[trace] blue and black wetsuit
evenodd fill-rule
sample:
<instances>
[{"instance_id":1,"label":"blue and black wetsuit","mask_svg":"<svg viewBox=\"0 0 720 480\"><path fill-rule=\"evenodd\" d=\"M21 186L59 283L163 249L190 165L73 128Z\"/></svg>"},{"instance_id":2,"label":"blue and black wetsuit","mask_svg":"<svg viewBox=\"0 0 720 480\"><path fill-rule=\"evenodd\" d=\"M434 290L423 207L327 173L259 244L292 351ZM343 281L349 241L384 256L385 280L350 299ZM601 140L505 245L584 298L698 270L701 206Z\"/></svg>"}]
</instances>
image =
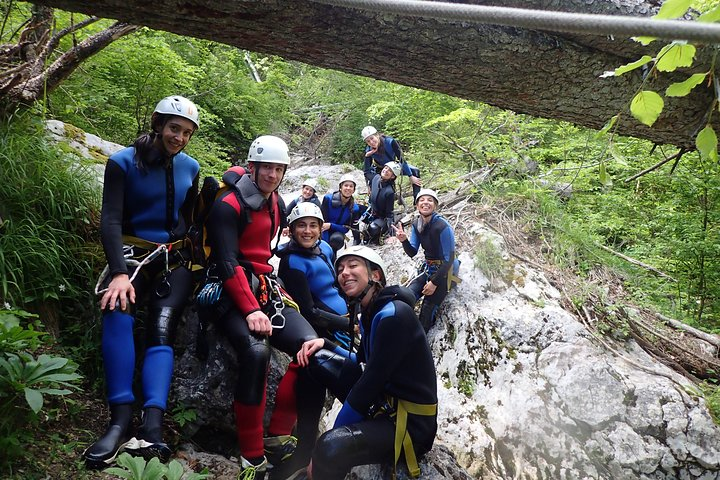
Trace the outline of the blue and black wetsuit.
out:
<instances>
[{"instance_id":1,"label":"blue and black wetsuit","mask_svg":"<svg viewBox=\"0 0 720 480\"><path fill-rule=\"evenodd\" d=\"M334 192L326 194L322 201L321 210L325 221L331 224L329 229L322 232L322 240L330 244L334 251L336 251L343 247L345 242L345 235L351 227L353 220L353 212L355 208L354 200L352 196L343 204L339 190Z\"/></svg>"},{"instance_id":2,"label":"blue and black wetsuit","mask_svg":"<svg viewBox=\"0 0 720 480\"><path fill-rule=\"evenodd\" d=\"M109 405L130 404L135 400L132 387L135 364L133 333L136 306L147 305L148 313L145 323L145 352L142 374L144 407L156 407L165 411L173 368L173 345L176 327L192 289L192 277L186 262L189 257L180 244L189 227L191 210L197 194L199 163L182 151L171 158L159 158L155 161L146 162L149 166L144 170L138 167L134 147L128 147L111 156L105 169L101 224L101 237L109 267L109 279L119 273L129 273L124 256L123 244L133 244L127 236L138 238L132 252L137 258L148 250L150 244L172 244L175 249L170 249L170 273L166 274L165 256L161 255L143 267L133 283L138 301L129 311L106 310L103 315L102 346ZM160 150L152 149L151 155L162 157Z\"/></svg>"},{"instance_id":3,"label":"blue and black wetsuit","mask_svg":"<svg viewBox=\"0 0 720 480\"><path fill-rule=\"evenodd\" d=\"M411 235L402 243L405 253L411 257L415 256L422 245L425 257L425 261L418 275L409 286L418 300L421 296L424 285L430 280L437 287L433 295L424 297L419 318L426 332L433 326L437 309L447 295L450 289L456 284L453 278L457 278L460 262L455 257L455 239L453 229L444 217L434 212L426 224L422 217L418 217L412 225Z\"/></svg>"},{"instance_id":4,"label":"blue and black wetsuit","mask_svg":"<svg viewBox=\"0 0 720 480\"><path fill-rule=\"evenodd\" d=\"M311 357L310 370L312 375L325 385L343 404L333 428L320 437L314 450L312 460L313 478L320 480L340 480L356 465L394 462L396 425L397 416L407 413L407 428L415 455L419 457L432 448L437 428L437 383L435 367L425 334L413 310L414 296L408 289L392 285L380 291L368 308L361 313L361 344L356 356L326 339L324 348ZM413 409L424 412L420 415L406 412Z\"/></svg>"},{"instance_id":5,"label":"blue and black wetsuit","mask_svg":"<svg viewBox=\"0 0 720 480\"><path fill-rule=\"evenodd\" d=\"M389 232L394 220L395 180L384 181L379 173L372 179L372 184L370 198L370 219L367 232L370 242L377 243L382 235Z\"/></svg>"},{"instance_id":6,"label":"blue and black wetsuit","mask_svg":"<svg viewBox=\"0 0 720 480\"><path fill-rule=\"evenodd\" d=\"M367 185L372 189L372 181L375 175L380 173L384 165L392 161L396 161L401 164L402 171L402 175L420 177L419 169L407 163L404 159L401 148L397 140L389 136L384 135L380 137L380 144L376 152L369 156L364 156L364 165L363 170ZM413 197L415 197L420 189L419 186L413 185ZM370 151L372 147L366 146L365 151L366 153Z\"/></svg>"}]
</instances>

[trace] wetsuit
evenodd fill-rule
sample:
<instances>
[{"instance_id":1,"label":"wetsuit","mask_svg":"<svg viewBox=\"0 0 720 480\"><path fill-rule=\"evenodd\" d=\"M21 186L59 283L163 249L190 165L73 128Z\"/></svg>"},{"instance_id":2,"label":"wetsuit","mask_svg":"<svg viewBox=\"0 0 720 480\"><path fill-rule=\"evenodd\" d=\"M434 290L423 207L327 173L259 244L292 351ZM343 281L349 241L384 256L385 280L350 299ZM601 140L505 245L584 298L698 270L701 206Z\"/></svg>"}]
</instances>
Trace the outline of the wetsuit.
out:
<instances>
[{"instance_id":1,"label":"wetsuit","mask_svg":"<svg viewBox=\"0 0 720 480\"><path fill-rule=\"evenodd\" d=\"M260 336L250 331L246 319L249 314L261 310L270 317L276 313L271 301L261 303L267 293L269 300L277 300L271 289L265 291L261 285L273 285L275 281L269 261L272 254L271 243L284 223L284 214L276 191L266 200L249 175L241 176L229 171L222 180L232 187L215 201L207 221L208 239L212 249L210 259L223 283L223 291L215 318L216 324L236 351L238 362L237 381L234 393L234 407L239 445L242 456L247 459L263 458L263 418L265 410L267 377L271 345L292 356L297 352L304 341L317 337L309 323L293 308L285 305L281 312L285 319L285 328L275 328L271 336Z\"/></svg>"},{"instance_id":2,"label":"wetsuit","mask_svg":"<svg viewBox=\"0 0 720 480\"><path fill-rule=\"evenodd\" d=\"M392 161L396 161L401 164L402 171L402 175L420 177L419 169L407 163L404 159L401 148L397 140L392 137L384 135L380 137L380 145L377 151L370 155L364 157L364 167L363 169L367 185L372 189L372 181L375 175L379 174L385 164ZM413 184L413 196L415 197L420 189L420 187ZM371 146L366 146L365 150L366 154L371 150Z\"/></svg>"},{"instance_id":3,"label":"wetsuit","mask_svg":"<svg viewBox=\"0 0 720 480\"><path fill-rule=\"evenodd\" d=\"M395 193L394 180L384 181L379 173L372 179L372 184L370 198L370 218L368 223L367 232L370 241L376 243L379 241L381 235L387 233L394 222L394 205Z\"/></svg>"},{"instance_id":4,"label":"wetsuit","mask_svg":"<svg viewBox=\"0 0 720 480\"><path fill-rule=\"evenodd\" d=\"M321 209L325 222L330 223L330 228L322 232L322 239L330 244L335 252L343 247L345 242L345 235L348 231L353 221L353 211L355 206L354 199L351 197L344 205L339 191L326 194L322 201Z\"/></svg>"},{"instance_id":5,"label":"wetsuit","mask_svg":"<svg viewBox=\"0 0 720 480\"><path fill-rule=\"evenodd\" d=\"M405 253L411 257L417 255L420 245L424 249L425 261L418 275L409 286L418 300L421 296L424 285L430 280L437 288L432 295L424 297L419 318L426 332L433 326L437 309L447 295L450 288L456 283L448 279L448 274L457 277L460 262L455 258L455 240L453 230L445 218L433 212L428 223L424 223L422 217L418 217L413 224L410 236L402 243Z\"/></svg>"},{"instance_id":6,"label":"wetsuit","mask_svg":"<svg viewBox=\"0 0 720 480\"><path fill-rule=\"evenodd\" d=\"M286 215L289 215L290 213L297 204L305 202L309 202L313 203L319 207L321 206L321 202L316 194L313 194L312 198L306 199L301 195L290 202L290 203L285 210Z\"/></svg>"},{"instance_id":7,"label":"wetsuit","mask_svg":"<svg viewBox=\"0 0 720 480\"><path fill-rule=\"evenodd\" d=\"M192 289L192 276L186 265L190 255L181 244L187 231L192 207L197 194L199 163L182 151L171 158L146 163L150 165L144 172L140 170L135 159L135 147L128 147L116 153L109 158L105 171L101 220L101 237L109 268L107 283L118 273L132 274L125 262L123 245L134 244L131 255L139 260L153 249L153 244L173 244L167 261L171 272L166 274L165 256L161 255L143 267L133 282L138 302L131 305L130 311L121 311L119 307L103 312L102 346L109 405L132 404L135 400L132 387L135 364L135 351L133 337L135 311L138 306L147 305L148 313L145 323L145 354L142 369L142 389L145 407L155 407L165 411L173 368L173 343L178 322ZM150 155L162 156L161 151L153 148Z\"/></svg>"},{"instance_id":8,"label":"wetsuit","mask_svg":"<svg viewBox=\"0 0 720 480\"><path fill-rule=\"evenodd\" d=\"M422 414L408 413L407 428L414 453L418 457L432 448L437 428L437 383L435 367L425 334L413 310L414 296L408 289L396 285L381 290L366 310L361 311L361 344L356 356L326 340L324 347L332 353L321 350L312 357L309 368L313 376L326 386L343 404L333 428L322 435L317 442L312 459L313 479L318 480L341 480L354 465L394 462L396 425L394 413L399 412L405 402L424 407Z\"/></svg>"}]
</instances>

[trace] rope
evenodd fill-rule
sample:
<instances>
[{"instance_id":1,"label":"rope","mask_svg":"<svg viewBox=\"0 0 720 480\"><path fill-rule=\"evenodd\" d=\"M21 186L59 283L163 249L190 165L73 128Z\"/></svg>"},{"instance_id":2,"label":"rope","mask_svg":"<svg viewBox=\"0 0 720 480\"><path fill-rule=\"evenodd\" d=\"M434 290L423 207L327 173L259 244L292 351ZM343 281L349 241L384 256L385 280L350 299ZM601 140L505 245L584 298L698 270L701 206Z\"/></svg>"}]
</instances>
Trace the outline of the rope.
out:
<instances>
[{"instance_id":1,"label":"rope","mask_svg":"<svg viewBox=\"0 0 720 480\"><path fill-rule=\"evenodd\" d=\"M675 40L685 40L704 43L720 43L720 25L716 24L677 20L664 20L624 16L575 13L453 3L416 0L314 0L318 3L342 7L396 14L406 16L433 18L475 23L511 26L550 31L602 35L647 36Z\"/></svg>"}]
</instances>

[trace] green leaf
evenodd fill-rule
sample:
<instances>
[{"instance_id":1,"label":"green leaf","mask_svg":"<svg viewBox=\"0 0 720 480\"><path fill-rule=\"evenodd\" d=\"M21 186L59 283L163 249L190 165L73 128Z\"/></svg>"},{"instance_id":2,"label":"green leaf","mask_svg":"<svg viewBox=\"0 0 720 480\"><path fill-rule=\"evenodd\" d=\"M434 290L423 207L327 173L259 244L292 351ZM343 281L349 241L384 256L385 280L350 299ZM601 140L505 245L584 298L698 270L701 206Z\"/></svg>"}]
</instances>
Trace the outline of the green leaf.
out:
<instances>
[{"instance_id":1,"label":"green leaf","mask_svg":"<svg viewBox=\"0 0 720 480\"><path fill-rule=\"evenodd\" d=\"M38 413L42 409L43 403L43 395L39 391L25 387L24 391L26 400L33 412Z\"/></svg>"},{"instance_id":2,"label":"green leaf","mask_svg":"<svg viewBox=\"0 0 720 480\"><path fill-rule=\"evenodd\" d=\"M704 82L707 76L707 73L697 73L699 74L694 74L686 80L682 82L671 84L666 90L666 96L671 97L680 97L685 96L696 86Z\"/></svg>"},{"instance_id":3,"label":"green leaf","mask_svg":"<svg viewBox=\"0 0 720 480\"><path fill-rule=\"evenodd\" d=\"M631 71L644 65L654 60L650 55L645 55L638 60L624 65L615 69L614 74L615 76L619 76L627 72Z\"/></svg>"},{"instance_id":4,"label":"green leaf","mask_svg":"<svg viewBox=\"0 0 720 480\"><path fill-rule=\"evenodd\" d=\"M608 186L612 184L612 181L611 181L606 169L606 165L604 161L601 161L599 167L599 180L604 186Z\"/></svg>"},{"instance_id":5,"label":"green leaf","mask_svg":"<svg viewBox=\"0 0 720 480\"><path fill-rule=\"evenodd\" d=\"M649 45L649 44L658 39L655 37L645 36L642 36L638 37L632 37L632 41L633 40L645 46Z\"/></svg>"},{"instance_id":6,"label":"green leaf","mask_svg":"<svg viewBox=\"0 0 720 480\"><path fill-rule=\"evenodd\" d=\"M655 91L641 91L632 99L630 108L632 115L640 122L648 126L652 126L658 118L664 107L664 101Z\"/></svg>"},{"instance_id":7,"label":"green leaf","mask_svg":"<svg viewBox=\"0 0 720 480\"><path fill-rule=\"evenodd\" d=\"M720 20L720 5L719 5L709 11L704 13L697 18L698 22L710 23L711 22L716 22Z\"/></svg>"},{"instance_id":8,"label":"green leaf","mask_svg":"<svg viewBox=\"0 0 720 480\"><path fill-rule=\"evenodd\" d=\"M678 42L674 42L660 49L657 58L656 67L659 71L668 72L674 71L679 67L687 67L691 66L696 52L696 46L689 44L685 44Z\"/></svg>"},{"instance_id":9,"label":"green leaf","mask_svg":"<svg viewBox=\"0 0 720 480\"><path fill-rule=\"evenodd\" d=\"M609 119L601 130L597 132L595 136L596 138L600 138L607 134L607 133L616 123L618 119L619 115L615 115Z\"/></svg>"},{"instance_id":10,"label":"green leaf","mask_svg":"<svg viewBox=\"0 0 720 480\"><path fill-rule=\"evenodd\" d=\"M103 472L109 474L126 479L131 480L134 478L132 473L120 468L116 467L111 467L103 470Z\"/></svg>"},{"instance_id":11,"label":"green leaf","mask_svg":"<svg viewBox=\"0 0 720 480\"><path fill-rule=\"evenodd\" d=\"M713 128L709 125L708 125L700 131L696 138L696 146L701 155L700 157L718 162L717 146L718 146L717 136Z\"/></svg>"},{"instance_id":12,"label":"green leaf","mask_svg":"<svg viewBox=\"0 0 720 480\"><path fill-rule=\"evenodd\" d=\"M172 460L168 465L168 471L166 475L168 480L180 480L184 472L182 465L176 460Z\"/></svg>"},{"instance_id":13,"label":"green leaf","mask_svg":"<svg viewBox=\"0 0 720 480\"><path fill-rule=\"evenodd\" d=\"M614 160L620 164L624 166L625 166L629 165L625 157L618 151L617 146L615 143L610 143L608 147L609 150Z\"/></svg>"},{"instance_id":14,"label":"green leaf","mask_svg":"<svg viewBox=\"0 0 720 480\"><path fill-rule=\"evenodd\" d=\"M672 19L682 17L689 8L693 0L665 0L657 14L652 17L658 19Z\"/></svg>"}]
</instances>

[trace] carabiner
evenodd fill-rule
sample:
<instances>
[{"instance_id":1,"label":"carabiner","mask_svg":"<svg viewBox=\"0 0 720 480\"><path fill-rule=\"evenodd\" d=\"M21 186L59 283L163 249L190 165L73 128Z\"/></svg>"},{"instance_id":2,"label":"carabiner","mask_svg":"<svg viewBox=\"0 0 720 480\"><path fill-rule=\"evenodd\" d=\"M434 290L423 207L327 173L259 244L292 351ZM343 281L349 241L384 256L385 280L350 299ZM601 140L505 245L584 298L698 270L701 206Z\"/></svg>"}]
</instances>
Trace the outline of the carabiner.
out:
<instances>
[{"instance_id":1,"label":"carabiner","mask_svg":"<svg viewBox=\"0 0 720 480\"><path fill-rule=\"evenodd\" d=\"M281 329L285 327L285 322L286 320L282 312L284 308L284 304L281 299L279 300L273 300L273 306L276 312L270 317L271 327L274 329ZM279 323L276 324L275 319L279 317Z\"/></svg>"}]
</instances>

